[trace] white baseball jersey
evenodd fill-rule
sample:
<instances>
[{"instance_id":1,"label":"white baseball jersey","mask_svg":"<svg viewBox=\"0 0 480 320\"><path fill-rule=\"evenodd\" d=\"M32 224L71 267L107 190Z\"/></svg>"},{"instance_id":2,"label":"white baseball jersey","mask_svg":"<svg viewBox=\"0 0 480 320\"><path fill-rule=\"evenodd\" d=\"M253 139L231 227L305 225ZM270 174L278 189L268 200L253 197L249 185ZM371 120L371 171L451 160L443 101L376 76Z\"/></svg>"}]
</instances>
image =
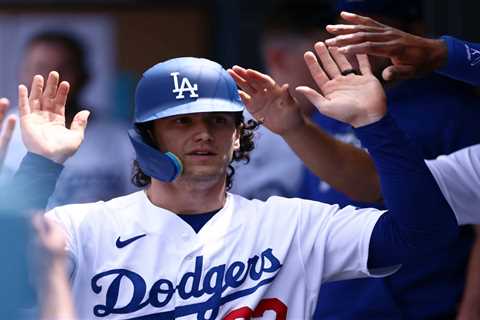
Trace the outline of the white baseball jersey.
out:
<instances>
[{"instance_id":1,"label":"white baseball jersey","mask_svg":"<svg viewBox=\"0 0 480 320\"><path fill-rule=\"evenodd\" d=\"M442 192L455 214L459 225L472 224L480 224L480 143L445 156L441 156L434 160L428 160L426 163L437 182Z\"/></svg>"},{"instance_id":2,"label":"white baseball jersey","mask_svg":"<svg viewBox=\"0 0 480 320\"><path fill-rule=\"evenodd\" d=\"M111 201L63 206L46 213L63 225L68 235L68 249L74 260L73 289L79 319L239 319L253 317L268 319L307 319L313 315L321 282L369 276L386 276L395 269L367 270L369 242L374 225L383 212L375 209L358 209L350 206L341 209L337 206L304 200L273 197L266 201L250 200L228 193L225 206L197 233L183 220L174 213L155 206L150 201L143 190Z\"/></svg>"}]
</instances>

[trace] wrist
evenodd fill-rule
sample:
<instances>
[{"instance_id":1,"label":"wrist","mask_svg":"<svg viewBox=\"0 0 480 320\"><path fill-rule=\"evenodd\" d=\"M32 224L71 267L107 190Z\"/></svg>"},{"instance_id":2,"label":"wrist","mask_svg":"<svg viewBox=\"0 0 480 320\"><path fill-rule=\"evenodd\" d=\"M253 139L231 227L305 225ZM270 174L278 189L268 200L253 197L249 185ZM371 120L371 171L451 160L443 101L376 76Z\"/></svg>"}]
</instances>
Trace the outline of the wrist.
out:
<instances>
[{"instance_id":1,"label":"wrist","mask_svg":"<svg viewBox=\"0 0 480 320\"><path fill-rule=\"evenodd\" d=\"M294 138L300 134L301 134L302 130L307 126L307 121L308 121L305 115L300 111L299 110L298 120L295 124L291 126L287 129L280 133L280 135L284 140L288 140Z\"/></svg>"},{"instance_id":2,"label":"wrist","mask_svg":"<svg viewBox=\"0 0 480 320\"><path fill-rule=\"evenodd\" d=\"M428 41L428 45L430 49L431 59L431 65L433 69L434 70L439 69L446 65L448 56L448 47L446 42L442 39L429 39Z\"/></svg>"}]
</instances>

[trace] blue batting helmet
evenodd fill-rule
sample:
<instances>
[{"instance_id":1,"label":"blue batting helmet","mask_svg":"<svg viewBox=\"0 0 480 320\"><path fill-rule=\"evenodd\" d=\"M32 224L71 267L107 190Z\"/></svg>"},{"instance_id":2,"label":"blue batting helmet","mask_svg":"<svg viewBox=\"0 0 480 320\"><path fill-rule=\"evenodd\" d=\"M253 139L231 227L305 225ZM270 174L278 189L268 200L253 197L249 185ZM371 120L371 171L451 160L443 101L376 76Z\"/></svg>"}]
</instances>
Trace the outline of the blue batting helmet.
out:
<instances>
[{"instance_id":1,"label":"blue batting helmet","mask_svg":"<svg viewBox=\"0 0 480 320\"><path fill-rule=\"evenodd\" d=\"M170 152L162 153L149 143L149 137L144 137L135 125L171 116L185 114L205 112L240 112L244 111L244 106L238 94L236 83L222 66L217 63L206 59L189 57L182 57L169 60L155 65L144 73L136 88L135 99L134 128L129 131L130 139L136 152L138 164L144 173L161 181L172 181L181 174L183 166L177 156Z\"/></svg>"}]
</instances>

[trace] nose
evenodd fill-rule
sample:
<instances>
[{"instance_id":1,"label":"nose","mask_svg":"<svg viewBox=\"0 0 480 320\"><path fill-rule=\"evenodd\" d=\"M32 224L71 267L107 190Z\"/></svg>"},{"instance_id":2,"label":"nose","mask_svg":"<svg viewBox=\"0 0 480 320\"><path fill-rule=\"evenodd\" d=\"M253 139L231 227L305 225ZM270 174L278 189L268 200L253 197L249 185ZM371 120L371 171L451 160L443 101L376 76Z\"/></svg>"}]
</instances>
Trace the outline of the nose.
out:
<instances>
[{"instance_id":1,"label":"nose","mask_svg":"<svg viewBox=\"0 0 480 320\"><path fill-rule=\"evenodd\" d=\"M202 119L198 121L197 120L195 127L195 132L194 139L196 142L209 141L213 141L213 137L211 125L209 123L206 119Z\"/></svg>"}]
</instances>

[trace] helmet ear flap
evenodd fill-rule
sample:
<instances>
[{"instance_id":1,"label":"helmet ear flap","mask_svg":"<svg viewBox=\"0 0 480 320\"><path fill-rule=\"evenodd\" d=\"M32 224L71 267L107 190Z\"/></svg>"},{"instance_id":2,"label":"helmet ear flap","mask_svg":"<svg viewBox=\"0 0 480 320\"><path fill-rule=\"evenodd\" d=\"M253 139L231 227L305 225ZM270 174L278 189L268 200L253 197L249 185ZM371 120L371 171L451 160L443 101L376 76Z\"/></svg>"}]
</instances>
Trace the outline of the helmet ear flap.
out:
<instances>
[{"instance_id":1,"label":"helmet ear flap","mask_svg":"<svg viewBox=\"0 0 480 320\"><path fill-rule=\"evenodd\" d=\"M183 166L179 158L172 153L171 152L163 153L155 148L153 146L143 139L143 136L139 129L135 126L135 128L129 130L128 134L136 153L136 157L140 167L145 174L163 182L170 182L180 176L183 170ZM148 135L144 138L148 139Z\"/></svg>"}]
</instances>

